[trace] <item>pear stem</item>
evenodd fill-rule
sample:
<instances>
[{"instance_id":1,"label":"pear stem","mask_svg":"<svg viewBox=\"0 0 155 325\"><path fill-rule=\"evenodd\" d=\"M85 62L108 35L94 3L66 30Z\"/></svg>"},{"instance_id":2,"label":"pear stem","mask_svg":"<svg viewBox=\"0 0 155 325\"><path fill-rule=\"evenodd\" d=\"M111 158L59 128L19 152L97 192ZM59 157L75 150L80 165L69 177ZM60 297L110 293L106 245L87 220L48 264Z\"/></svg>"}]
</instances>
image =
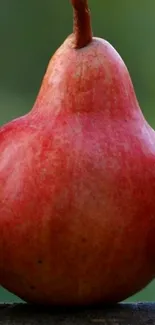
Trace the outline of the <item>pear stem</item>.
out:
<instances>
[{"instance_id":1,"label":"pear stem","mask_svg":"<svg viewBox=\"0 0 155 325\"><path fill-rule=\"evenodd\" d=\"M71 0L71 1L73 8L74 19L73 20L73 25L74 39L73 44L74 48L79 49L84 47L88 45L92 40L92 33L91 22L90 11L88 5L88 1L86 0Z\"/></svg>"}]
</instances>

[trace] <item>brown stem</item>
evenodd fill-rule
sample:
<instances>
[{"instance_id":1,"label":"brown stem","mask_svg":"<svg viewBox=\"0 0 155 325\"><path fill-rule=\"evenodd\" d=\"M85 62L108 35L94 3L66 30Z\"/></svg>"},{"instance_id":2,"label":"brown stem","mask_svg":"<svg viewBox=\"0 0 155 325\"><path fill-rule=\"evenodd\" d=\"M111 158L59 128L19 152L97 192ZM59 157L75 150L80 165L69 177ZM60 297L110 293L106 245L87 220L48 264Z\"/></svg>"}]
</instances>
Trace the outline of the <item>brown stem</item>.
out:
<instances>
[{"instance_id":1,"label":"brown stem","mask_svg":"<svg viewBox=\"0 0 155 325\"><path fill-rule=\"evenodd\" d=\"M92 34L91 21L90 12L88 6L88 1L86 0L71 0L72 6L73 6L74 18L73 22L74 34L74 47L78 49L84 47L89 44L92 40Z\"/></svg>"}]
</instances>

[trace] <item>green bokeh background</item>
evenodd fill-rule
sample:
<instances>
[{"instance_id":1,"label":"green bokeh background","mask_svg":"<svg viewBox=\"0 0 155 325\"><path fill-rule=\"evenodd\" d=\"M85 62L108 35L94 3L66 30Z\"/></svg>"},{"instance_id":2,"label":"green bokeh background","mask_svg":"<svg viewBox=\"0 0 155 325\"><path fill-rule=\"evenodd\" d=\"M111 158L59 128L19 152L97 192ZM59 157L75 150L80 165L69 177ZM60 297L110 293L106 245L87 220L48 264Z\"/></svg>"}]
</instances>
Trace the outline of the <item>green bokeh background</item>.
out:
<instances>
[{"instance_id":1,"label":"green bokeh background","mask_svg":"<svg viewBox=\"0 0 155 325\"><path fill-rule=\"evenodd\" d=\"M72 30L72 10L68 0L46 0L42 1L34 0L29 1L9 0L0 0L0 108L0 125L12 119L29 111L33 104L40 86L42 78L46 69L49 59L54 52ZM130 72L138 99L144 114L149 123L155 128L155 114L154 110L155 104L155 42L154 38L155 26L155 0L136 0L124 1L120 0L116 1L89 0L90 6L92 11L93 29L95 35L109 40L121 55L125 62ZM153 281L149 286L139 293L128 299L128 301L147 300L155 300L155 282ZM19 301L17 297L0 288L0 301Z\"/></svg>"}]
</instances>

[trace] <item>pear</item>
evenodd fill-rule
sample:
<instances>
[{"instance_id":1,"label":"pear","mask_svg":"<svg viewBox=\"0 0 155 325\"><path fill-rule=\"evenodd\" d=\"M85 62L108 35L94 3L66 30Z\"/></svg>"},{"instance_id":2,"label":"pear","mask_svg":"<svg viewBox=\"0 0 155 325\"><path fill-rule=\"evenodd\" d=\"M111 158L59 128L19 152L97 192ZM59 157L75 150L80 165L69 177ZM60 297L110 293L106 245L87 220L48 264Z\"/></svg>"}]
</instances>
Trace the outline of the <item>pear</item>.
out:
<instances>
[{"instance_id":1,"label":"pear","mask_svg":"<svg viewBox=\"0 0 155 325\"><path fill-rule=\"evenodd\" d=\"M147 285L154 277L155 199L155 132L147 123L139 106L128 70L120 56L106 40L92 36L90 12L86 0L71 0L74 16L74 32L65 41L52 57L43 80L38 96L30 113L14 120L1 127L0 134L0 285L28 302L49 305L64 305L68 306L118 302L130 296Z\"/></svg>"}]
</instances>

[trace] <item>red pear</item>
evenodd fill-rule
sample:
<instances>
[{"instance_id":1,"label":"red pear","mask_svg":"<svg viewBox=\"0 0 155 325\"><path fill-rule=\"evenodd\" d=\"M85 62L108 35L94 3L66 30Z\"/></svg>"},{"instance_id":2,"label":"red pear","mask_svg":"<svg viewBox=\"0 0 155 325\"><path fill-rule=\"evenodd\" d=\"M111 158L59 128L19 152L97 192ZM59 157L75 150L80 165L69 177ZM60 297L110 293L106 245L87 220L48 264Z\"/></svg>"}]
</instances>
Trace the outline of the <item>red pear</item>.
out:
<instances>
[{"instance_id":1,"label":"red pear","mask_svg":"<svg viewBox=\"0 0 155 325\"><path fill-rule=\"evenodd\" d=\"M155 133L146 121L140 109L128 71L122 59L113 47L103 39L92 37L90 18L87 0L71 0L74 11L74 33L68 37L51 59L40 90L32 111L28 114L4 125L0 131L0 284L26 301L35 303L59 305L79 305L103 302L108 303L121 301L147 285L154 277L153 256L155 213Z\"/></svg>"}]
</instances>

